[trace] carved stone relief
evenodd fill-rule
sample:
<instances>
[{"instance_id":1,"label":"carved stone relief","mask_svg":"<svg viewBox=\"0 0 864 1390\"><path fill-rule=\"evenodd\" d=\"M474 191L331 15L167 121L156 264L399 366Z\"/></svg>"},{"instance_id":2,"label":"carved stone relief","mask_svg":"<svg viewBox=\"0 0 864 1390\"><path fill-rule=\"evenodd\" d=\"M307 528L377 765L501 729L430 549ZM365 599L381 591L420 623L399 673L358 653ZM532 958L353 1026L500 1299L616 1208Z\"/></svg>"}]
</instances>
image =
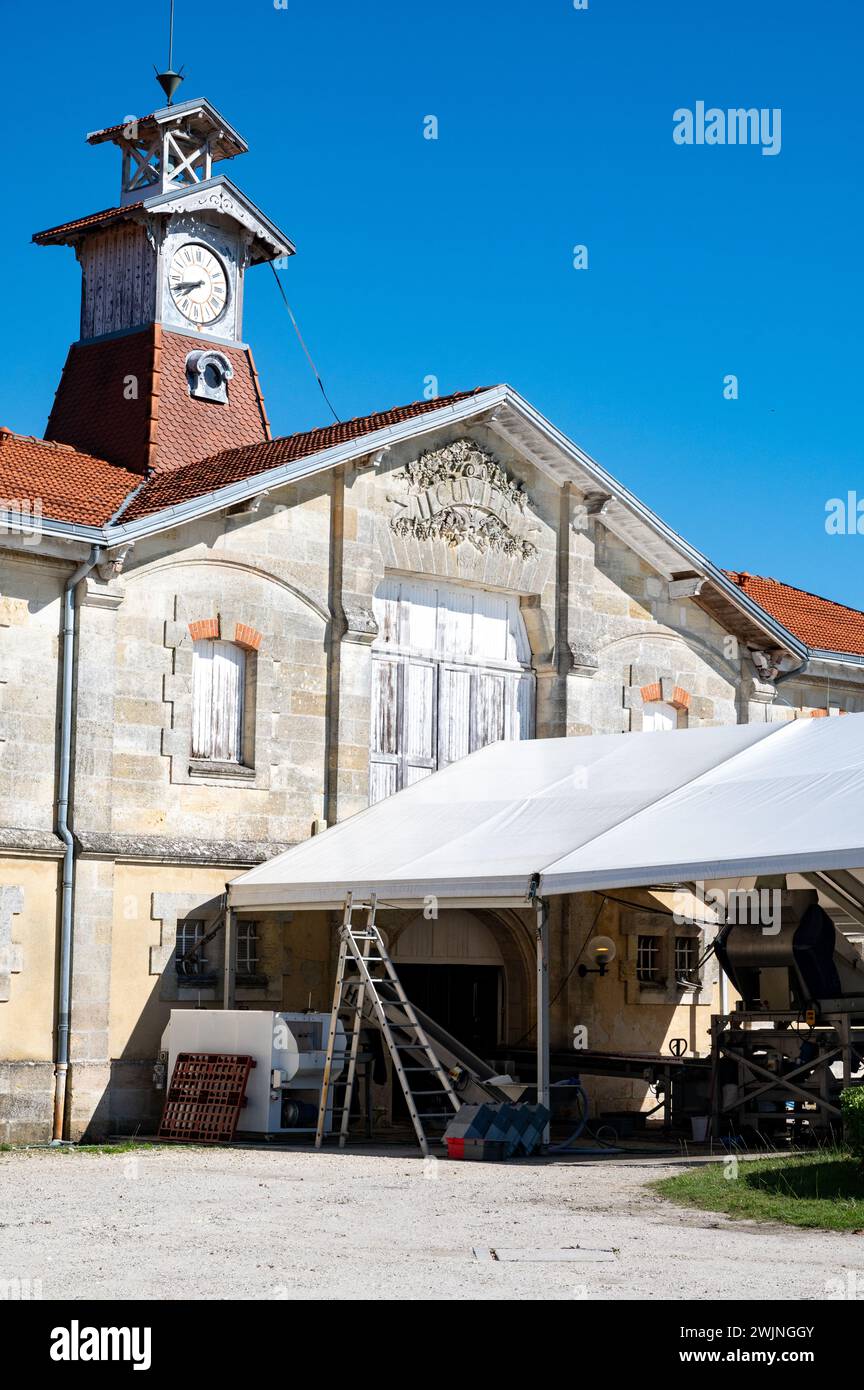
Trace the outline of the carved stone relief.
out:
<instances>
[{"instance_id":1,"label":"carved stone relief","mask_svg":"<svg viewBox=\"0 0 864 1390\"><path fill-rule=\"evenodd\" d=\"M473 440L463 439L425 453L394 475L395 481L405 484L405 493L387 498L401 509L391 520L391 527L399 536L411 536L419 540L444 540L453 547L468 543L481 553L494 550L528 559L537 554L537 548L530 536L540 529L527 510L528 498L523 485L509 476L490 453L480 448Z\"/></svg>"}]
</instances>

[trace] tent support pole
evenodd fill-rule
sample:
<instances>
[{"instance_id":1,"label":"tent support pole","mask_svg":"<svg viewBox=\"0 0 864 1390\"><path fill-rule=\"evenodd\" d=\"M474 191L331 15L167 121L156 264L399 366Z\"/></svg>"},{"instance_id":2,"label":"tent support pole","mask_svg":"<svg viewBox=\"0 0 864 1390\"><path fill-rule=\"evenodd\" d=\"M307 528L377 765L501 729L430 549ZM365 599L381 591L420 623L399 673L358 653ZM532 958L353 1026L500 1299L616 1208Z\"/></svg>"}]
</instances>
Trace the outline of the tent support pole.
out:
<instances>
[{"instance_id":1,"label":"tent support pole","mask_svg":"<svg viewBox=\"0 0 864 1390\"><path fill-rule=\"evenodd\" d=\"M235 923L233 910L226 906L224 928L224 946L225 950L223 972L223 1010L233 1009L235 1001L235 978L236 966Z\"/></svg>"},{"instance_id":2,"label":"tent support pole","mask_svg":"<svg viewBox=\"0 0 864 1390\"><path fill-rule=\"evenodd\" d=\"M550 1011L549 988L549 948L548 902L537 895L535 899L536 925L537 977L537 1103L550 1109L550 1074L549 1015ZM543 1145L550 1143L550 1129L548 1124L543 1133Z\"/></svg>"}]
</instances>

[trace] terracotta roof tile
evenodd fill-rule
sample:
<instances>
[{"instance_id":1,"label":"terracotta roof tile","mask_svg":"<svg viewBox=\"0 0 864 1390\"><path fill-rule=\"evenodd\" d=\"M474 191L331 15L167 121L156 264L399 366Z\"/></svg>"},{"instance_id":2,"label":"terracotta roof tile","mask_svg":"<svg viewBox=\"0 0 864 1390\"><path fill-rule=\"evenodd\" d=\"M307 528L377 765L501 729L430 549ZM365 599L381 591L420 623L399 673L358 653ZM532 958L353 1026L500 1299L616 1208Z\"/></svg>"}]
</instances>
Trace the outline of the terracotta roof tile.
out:
<instances>
[{"instance_id":1,"label":"terracotta roof tile","mask_svg":"<svg viewBox=\"0 0 864 1390\"><path fill-rule=\"evenodd\" d=\"M154 347L153 328L141 332L95 342L73 344L69 351L46 430L46 438L65 444L143 475L147 472L150 452ZM135 381L134 391L126 384Z\"/></svg>"},{"instance_id":2,"label":"terracotta roof tile","mask_svg":"<svg viewBox=\"0 0 864 1390\"><path fill-rule=\"evenodd\" d=\"M53 241L61 242L66 238L81 231L87 231L115 220L121 220L131 213L144 207L142 200L122 206L103 210L34 234L31 240L38 244L48 244Z\"/></svg>"},{"instance_id":3,"label":"terracotta roof tile","mask_svg":"<svg viewBox=\"0 0 864 1390\"><path fill-rule=\"evenodd\" d=\"M144 331L72 346L68 356L45 436L144 474L151 467L158 471L181 467L203 457L234 447L265 443L270 435L257 376L249 349L219 347L235 369L226 406L191 398L185 372L185 357L197 347L206 346L204 340L150 326ZM136 384L133 395L126 387L131 380Z\"/></svg>"},{"instance_id":4,"label":"terracotta roof tile","mask_svg":"<svg viewBox=\"0 0 864 1390\"><path fill-rule=\"evenodd\" d=\"M432 400L424 400L306 432L273 439L265 443L225 450L152 478L124 515L124 520L131 520L204 495L223 487L412 418L418 417L477 394L489 388L483 387Z\"/></svg>"},{"instance_id":5,"label":"terracotta roof tile","mask_svg":"<svg viewBox=\"0 0 864 1390\"><path fill-rule=\"evenodd\" d=\"M124 499L142 480L132 472L63 445L16 434L6 429L0 429L0 509L29 507L31 515L36 504L40 504L43 517L87 525L102 525L115 513Z\"/></svg>"},{"instance_id":6,"label":"terracotta roof tile","mask_svg":"<svg viewBox=\"0 0 864 1390\"><path fill-rule=\"evenodd\" d=\"M149 463L158 472L184 468L206 456L251 446L266 446L271 437L256 370L249 349L215 345L217 351L229 360L235 372L228 389L228 404L218 404L191 398L184 364L191 351L212 346L207 340L161 330L157 335L156 379L154 391L154 443Z\"/></svg>"},{"instance_id":7,"label":"terracotta roof tile","mask_svg":"<svg viewBox=\"0 0 864 1390\"><path fill-rule=\"evenodd\" d=\"M837 652L864 655L864 612L807 592L773 579L742 572L723 571L745 594L808 646Z\"/></svg>"}]
</instances>

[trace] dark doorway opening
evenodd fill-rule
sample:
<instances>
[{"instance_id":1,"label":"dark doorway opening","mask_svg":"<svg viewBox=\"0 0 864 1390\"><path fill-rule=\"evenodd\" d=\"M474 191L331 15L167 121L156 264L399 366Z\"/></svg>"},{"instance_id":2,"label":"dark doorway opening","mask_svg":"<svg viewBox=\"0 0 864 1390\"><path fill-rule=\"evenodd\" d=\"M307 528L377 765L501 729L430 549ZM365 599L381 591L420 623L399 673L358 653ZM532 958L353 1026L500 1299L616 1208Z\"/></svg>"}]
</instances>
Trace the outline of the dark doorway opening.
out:
<instances>
[{"instance_id":1,"label":"dark doorway opening","mask_svg":"<svg viewBox=\"0 0 864 1390\"><path fill-rule=\"evenodd\" d=\"M483 1059L494 1056L499 1043L501 968L496 966L403 964L397 961L396 970L409 1000L466 1047ZM408 1111L399 1083L394 1081L392 1092L392 1117L395 1124L408 1121Z\"/></svg>"},{"instance_id":2,"label":"dark doorway opening","mask_svg":"<svg viewBox=\"0 0 864 1390\"><path fill-rule=\"evenodd\" d=\"M408 998L459 1041L482 1058L493 1055L499 1043L500 992L501 970L498 966L397 964L397 971Z\"/></svg>"}]
</instances>

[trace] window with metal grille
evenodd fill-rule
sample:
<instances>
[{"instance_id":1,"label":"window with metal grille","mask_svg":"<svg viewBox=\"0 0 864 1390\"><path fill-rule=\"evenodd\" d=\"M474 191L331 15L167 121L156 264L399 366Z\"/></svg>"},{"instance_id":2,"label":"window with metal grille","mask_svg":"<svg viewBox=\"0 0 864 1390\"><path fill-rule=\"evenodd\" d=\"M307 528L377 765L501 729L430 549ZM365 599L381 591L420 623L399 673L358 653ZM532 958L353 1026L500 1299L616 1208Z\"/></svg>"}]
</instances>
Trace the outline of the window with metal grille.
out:
<instances>
[{"instance_id":1,"label":"window with metal grille","mask_svg":"<svg viewBox=\"0 0 864 1390\"><path fill-rule=\"evenodd\" d=\"M259 966L259 946L258 923L254 921L241 921L237 925L236 958L236 970L238 975L257 975Z\"/></svg>"},{"instance_id":2,"label":"window with metal grille","mask_svg":"<svg viewBox=\"0 0 864 1390\"><path fill-rule=\"evenodd\" d=\"M215 640L201 640L194 643L192 691L193 716L192 725L192 758L216 762L243 762L243 723L246 670L246 652L233 643Z\"/></svg>"},{"instance_id":3,"label":"window with metal grille","mask_svg":"<svg viewBox=\"0 0 864 1390\"><path fill-rule=\"evenodd\" d=\"M693 937L676 937L674 943L674 965L676 981L696 987L699 983L697 969L699 958L699 941Z\"/></svg>"},{"instance_id":4,"label":"window with metal grille","mask_svg":"<svg viewBox=\"0 0 864 1390\"><path fill-rule=\"evenodd\" d=\"M205 934L205 923L199 920L185 919L177 922L175 954L175 966L178 977L190 979L200 979L207 974L207 961L201 949L186 960L187 955Z\"/></svg>"},{"instance_id":5,"label":"window with metal grille","mask_svg":"<svg viewBox=\"0 0 864 1390\"><path fill-rule=\"evenodd\" d=\"M656 983L659 979L660 957L660 938L656 936L639 935L637 939L637 951L636 970L637 980L641 983Z\"/></svg>"}]
</instances>

